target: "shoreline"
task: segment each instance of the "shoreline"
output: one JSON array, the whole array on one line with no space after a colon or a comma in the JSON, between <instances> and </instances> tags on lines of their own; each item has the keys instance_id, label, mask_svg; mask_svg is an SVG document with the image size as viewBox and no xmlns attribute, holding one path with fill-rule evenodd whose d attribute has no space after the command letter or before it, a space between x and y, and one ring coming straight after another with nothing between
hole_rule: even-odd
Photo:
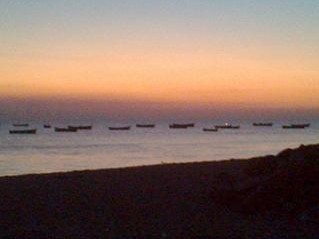
<instances>
[{"instance_id":1,"label":"shoreline","mask_svg":"<svg viewBox=\"0 0 319 239\"><path fill-rule=\"evenodd\" d=\"M86 169L78 169L67 171L41 172L37 173L13 174L0 176L0 180L3 178L14 178L18 177L39 176L45 176L65 174L88 173L97 173L107 171L118 171L116 170L124 171L138 169L143 169L147 170L149 168L154 168L170 166L190 166L199 165L204 164L202 165L221 164L228 164L228 162L237 162L253 160L262 158L275 157L283 151L292 149L296 149L299 147L295 147L291 148L288 148L281 150L276 154L271 154L273 153L266 154L259 156L253 156L245 158L231 158L227 159L209 160L198 161L180 162L168 162L170 161L164 162L151 164L147 164L127 166L112 167L108 168ZM309 144L308 146L315 146L319 145L319 144ZM304 144L300 144L300 146L304 146Z\"/></svg>"},{"instance_id":2,"label":"shoreline","mask_svg":"<svg viewBox=\"0 0 319 239\"><path fill-rule=\"evenodd\" d=\"M74 238L93 237L124 238L182 238L203 236L218 238L264 238L285 236L289 238L297 235L301 237L311 238L319 233L319 226L316 219L319 219L319 143L292 149L285 149L278 154L246 159L234 159L219 161L210 161L186 163L167 163L143 166L40 174L31 174L0 177L0 235L7 237L45 237L49 235L53 238L70 237Z\"/></svg>"},{"instance_id":3,"label":"shoreline","mask_svg":"<svg viewBox=\"0 0 319 239\"><path fill-rule=\"evenodd\" d=\"M252 160L258 158L273 156L275 156L272 154L266 154L268 155L245 158L238 158L224 159L213 161L202 161L180 162L165 162L153 164L147 164L131 166L116 167L92 169L84 169L65 171L47 172L19 174L7 175L0 176L0 180L4 178L16 178L20 177L39 176L51 176L55 175L57 176L62 174L66 174L89 173L102 173L106 171L127 171L137 169L143 169L147 170L149 168L154 168L170 166L188 166L200 164L208 164L206 165L215 164L223 164L229 162L237 161L237 162L241 161Z\"/></svg>"}]
</instances>

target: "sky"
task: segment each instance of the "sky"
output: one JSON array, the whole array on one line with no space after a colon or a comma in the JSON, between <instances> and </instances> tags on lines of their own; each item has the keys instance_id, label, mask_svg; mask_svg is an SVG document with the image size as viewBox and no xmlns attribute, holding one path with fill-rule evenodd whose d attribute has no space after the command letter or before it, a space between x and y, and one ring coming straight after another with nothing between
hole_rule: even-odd
<instances>
[{"instance_id":1,"label":"sky","mask_svg":"<svg viewBox=\"0 0 319 239\"><path fill-rule=\"evenodd\" d=\"M235 117L255 116L268 117L284 116L291 117L310 116L319 117L319 1L313 0L171 0L40 0L0 0L0 118L15 118L76 117L153 118L186 117L192 118Z\"/></svg>"}]
</instances>

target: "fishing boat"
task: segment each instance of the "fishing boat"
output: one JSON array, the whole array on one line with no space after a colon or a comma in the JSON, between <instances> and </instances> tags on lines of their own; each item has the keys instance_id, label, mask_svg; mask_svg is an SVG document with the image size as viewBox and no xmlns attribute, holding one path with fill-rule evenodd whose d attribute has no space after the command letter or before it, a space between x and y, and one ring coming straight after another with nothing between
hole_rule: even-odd
<instances>
[{"instance_id":1,"label":"fishing boat","mask_svg":"<svg viewBox=\"0 0 319 239\"><path fill-rule=\"evenodd\" d=\"M24 129L22 130L9 130L9 133L12 134L36 134L37 130L35 129Z\"/></svg>"},{"instance_id":2,"label":"fishing boat","mask_svg":"<svg viewBox=\"0 0 319 239\"><path fill-rule=\"evenodd\" d=\"M70 127L65 128L55 127L55 132L77 132L77 128L68 128Z\"/></svg>"},{"instance_id":3,"label":"fishing boat","mask_svg":"<svg viewBox=\"0 0 319 239\"><path fill-rule=\"evenodd\" d=\"M155 124L136 124L136 127L139 128L154 128L155 126Z\"/></svg>"},{"instance_id":4,"label":"fishing boat","mask_svg":"<svg viewBox=\"0 0 319 239\"><path fill-rule=\"evenodd\" d=\"M302 127L306 128L310 127L310 123L305 123L307 124L291 124L292 127Z\"/></svg>"},{"instance_id":5,"label":"fishing boat","mask_svg":"<svg viewBox=\"0 0 319 239\"><path fill-rule=\"evenodd\" d=\"M192 127L196 126L195 125L194 123L180 124L175 123L170 125L169 124L169 128L174 129L184 129Z\"/></svg>"},{"instance_id":6,"label":"fishing boat","mask_svg":"<svg viewBox=\"0 0 319 239\"><path fill-rule=\"evenodd\" d=\"M12 124L14 127L27 127L30 125L27 123L16 123Z\"/></svg>"},{"instance_id":7,"label":"fishing boat","mask_svg":"<svg viewBox=\"0 0 319 239\"><path fill-rule=\"evenodd\" d=\"M91 125L84 125L74 126L71 125L67 127L70 128L74 128L78 130L92 130L93 126Z\"/></svg>"},{"instance_id":8,"label":"fishing boat","mask_svg":"<svg viewBox=\"0 0 319 239\"><path fill-rule=\"evenodd\" d=\"M240 129L240 125L234 125L236 126L226 123L223 125L215 125L215 128L220 129Z\"/></svg>"},{"instance_id":9,"label":"fishing boat","mask_svg":"<svg viewBox=\"0 0 319 239\"><path fill-rule=\"evenodd\" d=\"M190 123L185 125L187 125L187 127L195 127L195 123Z\"/></svg>"},{"instance_id":10,"label":"fishing boat","mask_svg":"<svg viewBox=\"0 0 319 239\"><path fill-rule=\"evenodd\" d=\"M51 128L51 125L47 124L44 124L43 127L47 129Z\"/></svg>"},{"instance_id":11,"label":"fishing boat","mask_svg":"<svg viewBox=\"0 0 319 239\"><path fill-rule=\"evenodd\" d=\"M273 125L273 123L265 123L260 122L256 123L253 123L253 126L260 127L272 127Z\"/></svg>"},{"instance_id":12,"label":"fishing boat","mask_svg":"<svg viewBox=\"0 0 319 239\"><path fill-rule=\"evenodd\" d=\"M203 131L206 132L217 132L218 130L218 128L203 128Z\"/></svg>"},{"instance_id":13,"label":"fishing boat","mask_svg":"<svg viewBox=\"0 0 319 239\"><path fill-rule=\"evenodd\" d=\"M108 129L113 131L118 130L119 131L130 130L131 127L129 126L125 126L123 127L108 127Z\"/></svg>"},{"instance_id":14,"label":"fishing boat","mask_svg":"<svg viewBox=\"0 0 319 239\"><path fill-rule=\"evenodd\" d=\"M78 127L70 126L67 127L67 128L73 131L78 131Z\"/></svg>"},{"instance_id":15,"label":"fishing boat","mask_svg":"<svg viewBox=\"0 0 319 239\"><path fill-rule=\"evenodd\" d=\"M282 128L285 129L305 129L307 126L303 124L292 124L290 125L283 125Z\"/></svg>"},{"instance_id":16,"label":"fishing boat","mask_svg":"<svg viewBox=\"0 0 319 239\"><path fill-rule=\"evenodd\" d=\"M93 126L91 125L82 125L77 127L79 131L80 130L92 130Z\"/></svg>"}]
</instances>

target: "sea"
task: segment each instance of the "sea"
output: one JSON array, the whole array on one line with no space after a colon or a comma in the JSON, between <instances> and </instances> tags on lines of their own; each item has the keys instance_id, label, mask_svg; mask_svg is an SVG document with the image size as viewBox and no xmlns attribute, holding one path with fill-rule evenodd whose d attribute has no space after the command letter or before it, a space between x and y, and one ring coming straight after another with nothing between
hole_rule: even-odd
<instances>
[{"instance_id":1,"label":"sea","mask_svg":"<svg viewBox=\"0 0 319 239\"><path fill-rule=\"evenodd\" d=\"M273 127L253 127L251 122L240 122L241 129L235 130L220 130L216 132L203 132L202 127L211 127L222 122L197 122L194 128L182 129L168 129L169 122L157 123L155 128L135 128L135 122L123 124L102 121L94 124L92 130L73 133L60 133L54 132L54 126L66 126L67 124L52 123L52 129L44 129L43 124L31 123L29 128L37 128L37 135L15 135L9 134L9 130L14 128L11 123L1 123L0 128L0 176L18 175L86 170L128 167L135 166L161 164L189 162L214 161L236 159L244 159L253 157L279 153L283 149L297 147L302 144L312 144L319 143L319 122L306 122L312 125L305 129L282 129L281 125L290 122L274 122ZM108 126L121 126L132 125L131 131L109 131Z\"/></svg>"}]
</instances>

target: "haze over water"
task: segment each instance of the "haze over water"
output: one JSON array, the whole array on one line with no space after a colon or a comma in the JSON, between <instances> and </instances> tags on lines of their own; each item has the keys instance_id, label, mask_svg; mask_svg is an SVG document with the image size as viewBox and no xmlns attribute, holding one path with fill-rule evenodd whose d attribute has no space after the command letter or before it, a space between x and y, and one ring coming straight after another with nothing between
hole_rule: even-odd
<instances>
[{"instance_id":1,"label":"haze over water","mask_svg":"<svg viewBox=\"0 0 319 239\"><path fill-rule=\"evenodd\" d=\"M288 147L296 147L302 144L318 143L319 126L318 122L312 122L311 128L294 130L281 130L281 123L277 123L272 127L254 127L249 123L241 123L241 130L222 130L218 132L206 133L202 131L202 127L214 124L205 122L198 123L195 128L175 130L168 129L168 123L160 123L153 129L142 129L133 127L130 131L114 132L108 130L107 126L113 123L101 122L94 125L93 131L83 131L76 133L55 133L53 129L43 129L41 125L32 124L39 129L37 135L8 135L8 129L13 127L7 124L0 126L0 176L9 175L56 172L89 169L111 168L144 165L200 161L211 161L235 158L245 158L270 154L275 154Z\"/></svg>"}]
</instances>

